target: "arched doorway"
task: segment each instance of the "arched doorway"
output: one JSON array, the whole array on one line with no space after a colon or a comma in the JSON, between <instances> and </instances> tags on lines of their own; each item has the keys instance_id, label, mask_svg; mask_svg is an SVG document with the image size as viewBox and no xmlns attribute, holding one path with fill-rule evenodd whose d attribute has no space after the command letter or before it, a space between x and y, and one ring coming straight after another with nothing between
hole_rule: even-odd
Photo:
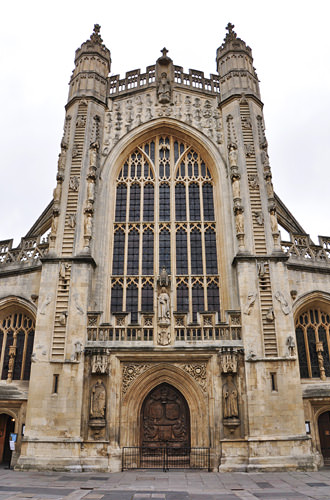
<instances>
[{"instance_id":1,"label":"arched doorway","mask_svg":"<svg viewBox=\"0 0 330 500\"><path fill-rule=\"evenodd\" d=\"M321 446L321 450L324 460L325 465L330 465L330 411L326 411L328 412L323 413L319 416L318 423L320 442Z\"/></svg>"},{"instance_id":2,"label":"arched doorway","mask_svg":"<svg viewBox=\"0 0 330 500\"><path fill-rule=\"evenodd\" d=\"M143 403L141 411L141 447L149 450L167 447L173 449L190 448L190 412L186 400L180 392L170 384L162 383L155 388L148 394Z\"/></svg>"},{"instance_id":3,"label":"arched doorway","mask_svg":"<svg viewBox=\"0 0 330 500\"><path fill-rule=\"evenodd\" d=\"M10 434L14 432L15 424L15 420L12 416L5 414L0 414L0 464L10 464L11 454L9 442Z\"/></svg>"}]
</instances>

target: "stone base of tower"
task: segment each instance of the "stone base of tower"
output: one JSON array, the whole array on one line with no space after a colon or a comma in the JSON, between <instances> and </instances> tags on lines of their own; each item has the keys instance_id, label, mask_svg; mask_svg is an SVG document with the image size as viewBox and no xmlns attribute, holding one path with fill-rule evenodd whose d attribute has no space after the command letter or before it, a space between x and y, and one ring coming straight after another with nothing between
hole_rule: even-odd
<instances>
[{"instance_id":1,"label":"stone base of tower","mask_svg":"<svg viewBox=\"0 0 330 500\"><path fill-rule=\"evenodd\" d=\"M120 448L112 447L106 442L71 442L60 441L56 442L25 442L22 448L22 452L14 469L16 470L60 471L65 472L117 472L121 471L121 461L122 453Z\"/></svg>"},{"instance_id":2,"label":"stone base of tower","mask_svg":"<svg viewBox=\"0 0 330 500\"><path fill-rule=\"evenodd\" d=\"M250 472L283 471L293 470L304 471L314 471L318 469L318 463L311 450L311 442L309 438L305 436L294 436L286 438L251 438L247 440L235 441L227 440L221 442L222 450L221 459L219 469L220 472Z\"/></svg>"}]
</instances>

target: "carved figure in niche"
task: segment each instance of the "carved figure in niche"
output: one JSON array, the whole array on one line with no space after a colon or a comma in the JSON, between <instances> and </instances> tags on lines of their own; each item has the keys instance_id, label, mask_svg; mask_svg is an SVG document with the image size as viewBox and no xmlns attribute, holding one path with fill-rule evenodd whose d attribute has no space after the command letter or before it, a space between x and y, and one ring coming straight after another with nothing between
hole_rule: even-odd
<instances>
[{"instance_id":1,"label":"carved figure in niche","mask_svg":"<svg viewBox=\"0 0 330 500\"><path fill-rule=\"evenodd\" d=\"M247 299L247 303L245 307L244 314L249 315L250 315L251 311L257 297L257 293L255 292L250 292L248 295Z\"/></svg>"},{"instance_id":2,"label":"carved figure in niche","mask_svg":"<svg viewBox=\"0 0 330 500\"><path fill-rule=\"evenodd\" d=\"M54 206L58 209L61 197L62 187L62 183L59 181L56 186L53 192Z\"/></svg>"},{"instance_id":3,"label":"carved figure in niche","mask_svg":"<svg viewBox=\"0 0 330 500\"><path fill-rule=\"evenodd\" d=\"M76 176L74 176L70 178L69 184L69 188L73 191L77 191L79 187L79 178Z\"/></svg>"},{"instance_id":4,"label":"carved figure in niche","mask_svg":"<svg viewBox=\"0 0 330 500\"><path fill-rule=\"evenodd\" d=\"M287 301L283 295L280 291L277 291L275 294L275 298L279 301L281 306L282 312L286 315L290 313L291 309Z\"/></svg>"},{"instance_id":5,"label":"carved figure in niche","mask_svg":"<svg viewBox=\"0 0 330 500\"><path fill-rule=\"evenodd\" d=\"M296 346L294 338L292 336L288 336L286 343L288 347L288 350L289 356L294 356L295 352L295 346Z\"/></svg>"},{"instance_id":6,"label":"carved figure in niche","mask_svg":"<svg viewBox=\"0 0 330 500\"><path fill-rule=\"evenodd\" d=\"M269 163L268 148L268 144L266 139L264 139L260 146L261 146L262 150L261 153L261 160L264 166L265 167L269 167Z\"/></svg>"},{"instance_id":7,"label":"carved figure in niche","mask_svg":"<svg viewBox=\"0 0 330 500\"><path fill-rule=\"evenodd\" d=\"M52 236L56 236L58 224L58 212L53 212L53 215L51 229L51 234Z\"/></svg>"},{"instance_id":8,"label":"carved figure in niche","mask_svg":"<svg viewBox=\"0 0 330 500\"><path fill-rule=\"evenodd\" d=\"M263 213L261 212L254 212L255 219L257 224L259 225L263 225L264 221Z\"/></svg>"},{"instance_id":9,"label":"carved figure in niche","mask_svg":"<svg viewBox=\"0 0 330 500\"><path fill-rule=\"evenodd\" d=\"M86 117L82 115L78 115L76 123L77 128L78 127L84 127L86 122Z\"/></svg>"},{"instance_id":10,"label":"carved figure in niche","mask_svg":"<svg viewBox=\"0 0 330 500\"><path fill-rule=\"evenodd\" d=\"M76 214L68 214L67 219L67 225L71 228L75 228L76 222Z\"/></svg>"},{"instance_id":11,"label":"carved figure in niche","mask_svg":"<svg viewBox=\"0 0 330 500\"><path fill-rule=\"evenodd\" d=\"M254 152L254 148L253 144L246 144L244 145L245 151L245 153L246 157L250 157L253 156Z\"/></svg>"},{"instance_id":12,"label":"carved figure in niche","mask_svg":"<svg viewBox=\"0 0 330 500\"><path fill-rule=\"evenodd\" d=\"M79 149L78 145L75 144L73 147L72 152L72 158L74 158L78 156L79 154Z\"/></svg>"},{"instance_id":13,"label":"carved figure in niche","mask_svg":"<svg viewBox=\"0 0 330 500\"><path fill-rule=\"evenodd\" d=\"M74 351L71 357L71 361L79 361L82 353L82 345L79 340L74 344Z\"/></svg>"},{"instance_id":14,"label":"carved figure in niche","mask_svg":"<svg viewBox=\"0 0 330 500\"><path fill-rule=\"evenodd\" d=\"M90 419L96 418L100 418L105 419L106 399L106 393L105 388L101 380L98 380L96 384L92 388L91 392L90 413Z\"/></svg>"},{"instance_id":15,"label":"carved figure in niche","mask_svg":"<svg viewBox=\"0 0 330 500\"><path fill-rule=\"evenodd\" d=\"M47 307L50 303L52 299L52 295L48 295L45 299L41 306L39 310L40 314L45 315L45 311Z\"/></svg>"},{"instance_id":16,"label":"carved figure in niche","mask_svg":"<svg viewBox=\"0 0 330 500\"><path fill-rule=\"evenodd\" d=\"M235 219L236 232L237 234L244 233L244 218L243 214L241 210L240 210L236 212Z\"/></svg>"},{"instance_id":17,"label":"carved figure in niche","mask_svg":"<svg viewBox=\"0 0 330 500\"><path fill-rule=\"evenodd\" d=\"M263 278L265 274L265 261L259 261L257 264L258 277Z\"/></svg>"},{"instance_id":18,"label":"carved figure in niche","mask_svg":"<svg viewBox=\"0 0 330 500\"><path fill-rule=\"evenodd\" d=\"M251 189L258 189L259 187L258 176L253 174L251 175L249 175L248 178L249 185Z\"/></svg>"},{"instance_id":19,"label":"carved figure in niche","mask_svg":"<svg viewBox=\"0 0 330 500\"><path fill-rule=\"evenodd\" d=\"M159 285L162 287L168 287L169 285L169 277L165 266L163 266L159 277Z\"/></svg>"},{"instance_id":20,"label":"carved figure in niche","mask_svg":"<svg viewBox=\"0 0 330 500\"><path fill-rule=\"evenodd\" d=\"M229 153L228 154L229 160L229 164L231 168L233 167L237 167L238 165L237 161L238 159L237 147L236 144L232 143L228 146Z\"/></svg>"},{"instance_id":21,"label":"carved figure in niche","mask_svg":"<svg viewBox=\"0 0 330 500\"><path fill-rule=\"evenodd\" d=\"M162 72L161 75L159 82L158 87L157 93L159 102L162 104L166 104L170 102L170 98L171 90L170 82L167 76L167 72Z\"/></svg>"},{"instance_id":22,"label":"carved figure in niche","mask_svg":"<svg viewBox=\"0 0 330 500\"><path fill-rule=\"evenodd\" d=\"M273 185L271 179L271 175L268 174L265 176L266 188L268 198L273 198L274 196Z\"/></svg>"},{"instance_id":23,"label":"carved figure in niche","mask_svg":"<svg viewBox=\"0 0 330 500\"><path fill-rule=\"evenodd\" d=\"M223 386L223 418L225 419L229 418L238 417L238 392L231 375L227 375L227 382Z\"/></svg>"},{"instance_id":24,"label":"carved figure in niche","mask_svg":"<svg viewBox=\"0 0 330 500\"><path fill-rule=\"evenodd\" d=\"M90 204L93 204L95 196L95 184L92 178L88 180L87 189L87 199Z\"/></svg>"},{"instance_id":25,"label":"carved figure in niche","mask_svg":"<svg viewBox=\"0 0 330 500\"><path fill-rule=\"evenodd\" d=\"M252 124L250 118L248 117L242 117L241 121L242 123L242 128L246 129L250 129L252 128Z\"/></svg>"},{"instance_id":26,"label":"carved figure in niche","mask_svg":"<svg viewBox=\"0 0 330 500\"><path fill-rule=\"evenodd\" d=\"M238 175L233 175L232 178L232 185L233 197L236 198L240 198L240 176Z\"/></svg>"},{"instance_id":27,"label":"carved figure in niche","mask_svg":"<svg viewBox=\"0 0 330 500\"><path fill-rule=\"evenodd\" d=\"M158 316L159 322L169 323L170 317L170 299L165 287L162 287L161 292L158 298Z\"/></svg>"},{"instance_id":28,"label":"carved figure in niche","mask_svg":"<svg viewBox=\"0 0 330 500\"><path fill-rule=\"evenodd\" d=\"M278 225L276 215L276 211L274 207L273 206L270 210L270 217L271 229L273 234L278 234Z\"/></svg>"},{"instance_id":29,"label":"carved figure in niche","mask_svg":"<svg viewBox=\"0 0 330 500\"><path fill-rule=\"evenodd\" d=\"M89 166L91 167L95 167L96 169L97 163L97 155L99 148L99 142L97 141L95 141L90 144L89 153Z\"/></svg>"},{"instance_id":30,"label":"carved figure in niche","mask_svg":"<svg viewBox=\"0 0 330 500\"><path fill-rule=\"evenodd\" d=\"M273 322L275 319L274 311L272 307L270 307L267 312L266 315L266 321L269 322Z\"/></svg>"},{"instance_id":31,"label":"carved figure in niche","mask_svg":"<svg viewBox=\"0 0 330 500\"><path fill-rule=\"evenodd\" d=\"M60 279L65 280L66 276L66 265L63 261L60 265L59 271L59 275Z\"/></svg>"},{"instance_id":32,"label":"carved figure in niche","mask_svg":"<svg viewBox=\"0 0 330 500\"><path fill-rule=\"evenodd\" d=\"M66 160L66 148L62 148L60 155L59 153L58 162L58 177L62 177L60 178L63 179L64 171Z\"/></svg>"},{"instance_id":33,"label":"carved figure in niche","mask_svg":"<svg viewBox=\"0 0 330 500\"><path fill-rule=\"evenodd\" d=\"M84 235L88 237L91 237L92 233L92 215L90 212L86 212L85 214L84 223Z\"/></svg>"}]
</instances>

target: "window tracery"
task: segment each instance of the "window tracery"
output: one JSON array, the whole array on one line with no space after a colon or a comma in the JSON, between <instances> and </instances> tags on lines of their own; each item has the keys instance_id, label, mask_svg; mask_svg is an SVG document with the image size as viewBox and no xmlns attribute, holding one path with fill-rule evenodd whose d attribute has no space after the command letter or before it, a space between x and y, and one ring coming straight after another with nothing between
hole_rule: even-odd
<instances>
[{"instance_id":1,"label":"window tracery","mask_svg":"<svg viewBox=\"0 0 330 500\"><path fill-rule=\"evenodd\" d=\"M330 377L330 360L329 356L330 348L330 313L325 310L325 307L315 307L306 310L299 314L295 321L296 335L300 369L300 374L302 378L326 377Z\"/></svg>"},{"instance_id":2,"label":"window tracery","mask_svg":"<svg viewBox=\"0 0 330 500\"><path fill-rule=\"evenodd\" d=\"M213 181L207 166L199 153L188 144L171 136L163 135L147 141L135 149L124 162L117 179L115 209L114 237L112 255L111 312L116 313L122 311L131 313L131 321L139 320L138 315L140 311L152 312L157 310L157 278L164 266L171 277L173 311L189 314L190 321L199 321L198 313L208 311L220 313L220 282L218 274L218 262L215 215L213 193Z\"/></svg>"},{"instance_id":3,"label":"window tracery","mask_svg":"<svg viewBox=\"0 0 330 500\"><path fill-rule=\"evenodd\" d=\"M31 358L33 350L33 346L35 329L35 321L29 314L21 310L7 310L0 311L0 357L1 379L25 380L29 380L30 376L31 362Z\"/></svg>"}]
</instances>

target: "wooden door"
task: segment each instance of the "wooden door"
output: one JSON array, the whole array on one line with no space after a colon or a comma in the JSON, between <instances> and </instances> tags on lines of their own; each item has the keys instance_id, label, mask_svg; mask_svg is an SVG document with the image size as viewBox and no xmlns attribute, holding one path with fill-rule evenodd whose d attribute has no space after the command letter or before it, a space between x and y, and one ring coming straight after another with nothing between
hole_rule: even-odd
<instances>
[{"instance_id":1,"label":"wooden door","mask_svg":"<svg viewBox=\"0 0 330 500\"><path fill-rule=\"evenodd\" d=\"M166 447L171 448L190 448L190 420L189 409L186 401L182 394L172 386L166 383L163 383L152 390L146 398L143 404L141 412L141 446L145 448L153 449Z\"/></svg>"},{"instance_id":2,"label":"wooden door","mask_svg":"<svg viewBox=\"0 0 330 500\"><path fill-rule=\"evenodd\" d=\"M318 422L320 441L322 454L324 459L325 463L330 463L330 412L325 412L319 416Z\"/></svg>"}]
</instances>

